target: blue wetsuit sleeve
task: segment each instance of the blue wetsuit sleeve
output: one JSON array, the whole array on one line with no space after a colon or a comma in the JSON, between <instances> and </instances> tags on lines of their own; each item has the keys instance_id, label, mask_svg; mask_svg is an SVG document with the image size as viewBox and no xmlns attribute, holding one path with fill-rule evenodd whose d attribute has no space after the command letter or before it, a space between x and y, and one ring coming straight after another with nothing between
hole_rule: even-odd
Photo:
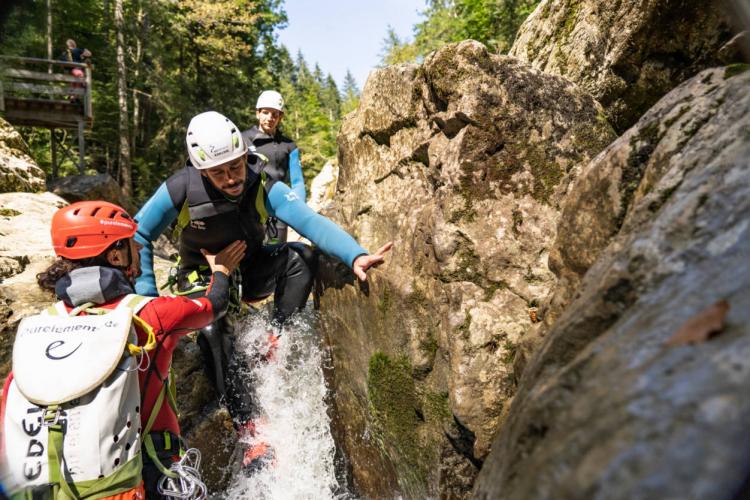
<instances>
[{"instance_id":1,"label":"blue wetsuit sleeve","mask_svg":"<svg viewBox=\"0 0 750 500\"><path fill-rule=\"evenodd\" d=\"M172 221L176 218L178 213L170 196L166 182L159 187L155 193L144 205L134 217L139 225L134 239L143 245L140 253L142 275L136 279L136 293L148 296L159 296L158 289L156 285L153 267L153 243Z\"/></svg>"},{"instance_id":2,"label":"blue wetsuit sleeve","mask_svg":"<svg viewBox=\"0 0 750 500\"><path fill-rule=\"evenodd\" d=\"M304 178L302 171L302 167L300 159L300 152L298 148L296 148L290 153L289 160L289 171L291 188L300 198L303 202L306 201L306 192Z\"/></svg>"},{"instance_id":3,"label":"blue wetsuit sleeve","mask_svg":"<svg viewBox=\"0 0 750 500\"><path fill-rule=\"evenodd\" d=\"M337 257L350 267L358 256L369 253L360 246L353 237L332 221L310 209L297 193L281 182L275 182L271 188L266 201L266 207L270 215L277 217L293 228L299 233L314 243L326 253Z\"/></svg>"}]
</instances>

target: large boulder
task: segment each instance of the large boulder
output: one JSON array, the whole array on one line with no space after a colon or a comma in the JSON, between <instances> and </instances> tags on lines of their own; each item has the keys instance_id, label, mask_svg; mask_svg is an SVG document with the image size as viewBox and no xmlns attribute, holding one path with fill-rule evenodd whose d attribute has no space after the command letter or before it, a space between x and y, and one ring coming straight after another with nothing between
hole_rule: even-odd
<instances>
[{"instance_id":1,"label":"large boulder","mask_svg":"<svg viewBox=\"0 0 750 500\"><path fill-rule=\"evenodd\" d=\"M48 182L48 189L52 192L72 203L85 200L105 200L123 207L131 213L135 213L134 207L131 202L124 194L119 184L108 174L97 174L95 175L74 175L52 180Z\"/></svg>"},{"instance_id":2,"label":"large boulder","mask_svg":"<svg viewBox=\"0 0 750 500\"><path fill-rule=\"evenodd\" d=\"M17 323L26 316L35 313L54 302L54 296L41 290L36 283L36 274L46 269L53 260L53 253L50 236L50 224L53 213L59 208L67 204L64 200L50 193L0 193L0 204L3 208L0 214L0 269L3 273L0 277L0 378L4 378L10 370L10 356Z\"/></svg>"},{"instance_id":3,"label":"large boulder","mask_svg":"<svg viewBox=\"0 0 750 500\"><path fill-rule=\"evenodd\" d=\"M334 161L327 161L319 172L312 181L310 187L310 194L308 204L314 211L318 212L323 209L329 207L333 202L336 191L339 173L339 169L338 164Z\"/></svg>"},{"instance_id":4,"label":"large boulder","mask_svg":"<svg viewBox=\"0 0 750 500\"><path fill-rule=\"evenodd\" d=\"M510 53L546 72L567 77L591 93L605 108L612 124L620 131L624 131L660 98L680 83L703 69L722 63L728 63L739 58L739 48L728 43L732 37L727 16L717 0L655 0L647 2L603 2L596 0L543 0L521 27Z\"/></svg>"},{"instance_id":5,"label":"large boulder","mask_svg":"<svg viewBox=\"0 0 750 500\"><path fill-rule=\"evenodd\" d=\"M28 146L18 132L4 119L0 118L0 193L17 192L39 192L45 190L45 174L29 155Z\"/></svg>"},{"instance_id":6,"label":"large boulder","mask_svg":"<svg viewBox=\"0 0 750 500\"><path fill-rule=\"evenodd\" d=\"M560 313L524 373L509 415L477 480L476 498L737 498L750 472L750 452L744 444L750 431L750 238L750 71L736 76L722 68L703 72L670 93L581 173L566 200L551 262L562 278L555 292Z\"/></svg>"},{"instance_id":7,"label":"large boulder","mask_svg":"<svg viewBox=\"0 0 750 500\"><path fill-rule=\"evenodd\" d=\"M427 58L423 64L388 67L370 74L358 110L346 118L338 138L340 174L336 207L328 212L372 251L390 239L396 243L383 272L372 273L364 294L340 279L322 295L322 325L333 348L335 405L346 428L342 433L357 487L367 497L393 496L397 490L409 498L437 494L438 489L458 497L465 495L500 423L506 405L515 387L512 365L516 345L532 325L534 307L546 295L554 279L547 266L547 257L559 216L559 202L578 165L584 165L616 137L595 100L567 80L538 71L513 58L489 54L483 45L470 41L446 46Z\"/></svg>"}]
</instances>

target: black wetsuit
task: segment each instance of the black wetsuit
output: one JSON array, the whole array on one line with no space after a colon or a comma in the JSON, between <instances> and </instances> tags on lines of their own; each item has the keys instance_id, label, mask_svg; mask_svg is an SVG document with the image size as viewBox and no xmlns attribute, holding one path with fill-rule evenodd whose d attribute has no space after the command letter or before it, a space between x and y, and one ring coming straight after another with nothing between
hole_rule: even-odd
<instances>
[{"instance_id":1,"label":"black wetsuit","mask_svg":"<svg viewBox=\"0 0 750 500\"><path fill-rule=\"evenodd\" d=\"M136 290L143 295L158 295L153 272L153 242L176 218L181 229L179 247L180 261L177 278L177 289L181 294L200 295L205 293L204 282L208 272L201 248L215 254L239 238L247 243L246 255L239 267L243 300L255 300L274 294L274 322L281 324L293 313L304 306L311 288L315 269L314 254L309 247L299 244L264 245L264 217L275 216L291 224L323 250L338 257L350 266L357 256L367 253L350 236L335 224L309 209L297 192L281 182L266 178L260 172L263 166L260 162L248 164L244 194L236 199L228 199L190 164L168 178L135 216L139 224L136 239L144 245L141 254L143 273L136 283ZM207 372L226 401L231 413L236 420L243 422L254 416L250 394L252 387L246 377L233 375L243 369L243 360L233 354L233 327L226 323L204 329L201 342L206 360Z\"/></svg>"},{"instance_id":2,"label":"black wetsuit","mask_svg":"<svg viewBox=\"0 0 750 500\"><path fill-rule=\"evenodd\" d=\"M293 140L287 137L277 130L274 136L270 136L264 132L256 125L242 133L243 139L251 151L260 154L268 160L264 170L271 179L284 182L291 186L301 184L304 195L304 181L301 166L299 150ZM272 242L278 241L282 243L287 240L287 226L284 222L274 218L267 225L267 241Z\"/></svg>"}]
</instances>

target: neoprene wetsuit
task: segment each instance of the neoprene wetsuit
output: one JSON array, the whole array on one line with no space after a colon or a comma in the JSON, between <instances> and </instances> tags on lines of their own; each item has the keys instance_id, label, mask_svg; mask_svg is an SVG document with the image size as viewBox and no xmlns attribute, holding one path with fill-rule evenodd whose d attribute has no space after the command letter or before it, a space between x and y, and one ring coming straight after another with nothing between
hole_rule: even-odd
<instances>
[{"instance_id":1,"label":"neoprene wetsuit","mask_svg":"<svg viewBox=\"0 0 750 500\"><path fill-rule=\"evenodd\" d=\"M137 294L158 295L153 269L153 242L176 218L181 229L179 248L178 290L196 296L203 294L190 279L202 274L206 261L199 249L204 248L213 253L218 252L237 239L244 239L247 244L246 255L240 265L243 300L253 300L274 294L274 321L282 323L293 313L305 305L312 285L314 269L313 254L309 248L299 244L263 245L265 216L274 216L290 225L324 252L336 256L350 267L357 257L367 253L352 237L333 222L311 210L299 193L282 182L269 178L261 173L264 164L257 161L248 165L244 194L236 200L228 199L190 164L177 172L161 185L135 217L139 224L136 239L144 246L140 253L143 273L136 283ZM251 387L237 387L236 382L247 377L232 377L233 365L242 366L241 360L234 360L230 327L213 324L212 329L204 329L201 342L209 376L214 382L219 393L225 399L233 417L242 423L253 416L251 401Z\"/></svg>"},{"instance_id":2,"label":"neoprene wetsuit","mask_svg":"<svg viewBox=\"0 0 750 500\"><path fill-rule=\"evenodd\" d=\"M304 202L306 195L299 150L294 142L279 131L273 136L268 135L256 125L249 129L242 132L243 140L250 150L263 156L267 161L264 171L268 177L274 180L283 182L291 186ZM277 241L282 243L287 240L287 224L277 219L269 222L267 226L267 241Z\"/></svg>"}]
</instances>

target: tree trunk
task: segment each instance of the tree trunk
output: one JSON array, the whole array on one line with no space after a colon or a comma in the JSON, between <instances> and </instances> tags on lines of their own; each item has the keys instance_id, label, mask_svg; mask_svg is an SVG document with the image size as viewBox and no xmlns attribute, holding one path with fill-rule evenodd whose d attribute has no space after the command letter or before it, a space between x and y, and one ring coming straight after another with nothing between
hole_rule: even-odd
<instances>
[{"instance_id":1,"label":"tree trunk","mask_svg":"<svg viewBox=\"0 0 750 500\"><path fill-rule=\"evenodd\" d=\"M120 181L124 195L128 197L132 197L131 157L130 156L127 90L127 72L125 58L124 25L123 12L123 0L115 0L116 57L117 63L118 85L119 119L119 159Z\"/></svg>"},{"instance_id":2,"label":"tree trunk","mask_svg":"<svg viewBox=\"0 0 750 500\"><path fill-rule=\"evenodd\" d=\"M47 60L53 60L53 51L52 28L52 8L51 4L52 0L47 0L46 4L47 10L47 34L46 32L47 40ZM52 66L51 63L48 67L48 73L52 74Z\"/></svg>"},{"instance_id":3,"label":"tree trunk","mask_svg":"<svg viewBox=\"0 0 750 500\"><path fill-rule=\"evenodd\" d=\"M137 140L140 128L140 117L141 113L140 102L140 94L135 90L139 80L143 49L142 37L145 33L144 13L142 4L139 2L137 18L137 24L140 28L140 36L136 36L135 47L133 80L133 128L131 136L131 148L133 155L137 155Z\"/></svg>"}]
</instances>

